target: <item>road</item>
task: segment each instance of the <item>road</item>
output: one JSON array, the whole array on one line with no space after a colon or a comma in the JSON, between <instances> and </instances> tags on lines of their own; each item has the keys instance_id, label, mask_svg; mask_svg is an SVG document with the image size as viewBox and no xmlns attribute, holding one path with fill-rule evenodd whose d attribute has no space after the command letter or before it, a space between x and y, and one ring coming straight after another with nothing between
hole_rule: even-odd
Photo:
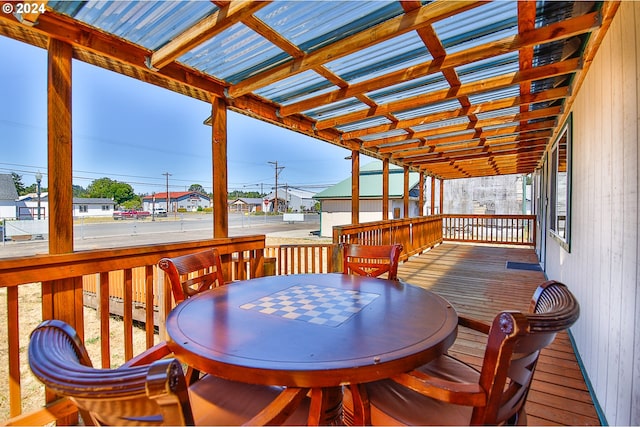
<instances>
[{"instance_id":1,"label":"road","mask_svg":"<svg viewBox=\"0 0 640 427\"><path fill-rule=\"evenodd\" d=\"M205 239L213 235L213 220L211 214L184 214L180 215L170 215L165 218L156 218L154 222L149 218L142 220L128 220L116 221L109 219L97 219L76 220L74 227L74 250L84 250L166 243ZM282 220L282 216L248 216L241 214L229 214L229 237L258 234L274 235L291 232L301 236L310 236L310 232L320 229L319 214L304 214L304 222L289 223ZM0 242L0 258L48 253L48 243L45 239L15 242Z\"/></svg>"}]
</instances>

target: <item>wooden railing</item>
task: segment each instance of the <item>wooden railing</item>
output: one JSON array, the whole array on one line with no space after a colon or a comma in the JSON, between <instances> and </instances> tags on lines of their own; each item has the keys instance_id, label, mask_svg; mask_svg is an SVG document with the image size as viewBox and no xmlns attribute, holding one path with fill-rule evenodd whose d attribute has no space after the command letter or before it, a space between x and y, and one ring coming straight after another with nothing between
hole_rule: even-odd
<instances>
[{"instance_id":1,"label":"wooden railing","mask_svg":"<svg viewBox=\"0 0 640 427\"><path fill-rule=\"evenodd\" d=\"M43 295L43 301L36 311L35 317L50 310L47 306L51 298L50 280L71 279L79 281L81 293L75 300L95 309L100 328L96 336L94 363L106 367L121 363L147 348L164 336L164 320L172 305L169 288L156 264L161 257L180 255L216 246L221 254L226 277L236 281L261 276L268 265L274 274L326 273L341 271L339 243L381 244L400 243L404 246L402 260L436 245L444 240L453 241L533 245L535 237L535 217L519 215L438 215L433 216L334 227L334 242L330 244L283 245L265 247L265 236L253 236L141 247L91 251L60 255L41 255L30 257L0 260L0 292L6 293L6 321L1 321L6 327L7 353L0 352L0 366L8 366L8 395L9 409L4 412L18 422L43 425L76 410L64 400L44 411L22 406L22 398L26 386L20 382L28 370L23 350L28 342L28 333L40 320L30 319L36 324L26 325L24 319L35 315L22 313L21 301L26 296ZM111 331L110 313L116 313L122 320L123 330ZM110 333L125 336L121 348L112 347ZM134 334L142 335L142 348L134 348ZM81 324L78 331L83 338L85 325ZM31 413L20 417L23 411ZM0 299L0 314L3 303Z\"/></svg>"},{"instance_id":2,"label":"wooden railing","mask_svg":"<svg viewBox=\"0 0 640 427\"><path fill-rule=\"evenodd\" d=\"M443 226L443 240L448 241L481 243L504 244L535 246L536 242L536 215L467 215L445 214L442 216Z\"/></svg>"},{"instance_id":3,"label":"wooden railing","mask_svg":"<svg viewBox=\"0 0 640 427\"><path fill-rule=\"evenodd\" d=\"M75 326L81 338L85 339L85 329L89 329L83 306L89 296L95 304L99 332L90 340L95 347L92 357L96 366L110 367L121 363L156 343L164 334L164 321L173 304L169 287L161 270L155 266L161 257L171 257L215 247L220 251L225 275L236 281L261 276L264 265L265 236L261 235L152 246L90 251L59 255L41 255L0 260L0 293L6 295L6 301L0 301L0 312L6 311L6 318L1 320L6 350L0 351L0 366L9 367L0 381L8 381L0 388L7 391L0 419L10 418L20 421L20 414L37 409L22 406L23 394L42 387L29 374L24 350L28 343L28 334L44 316L49 318L56 296L52 291L53 281L68 280L73 283L73 299L77 305L73 310L82 319ZM36 420L46 420L74 409L64 402L49 411L37 411L25 422L32 423ZM110 314L118 309L123 329L112 331L110 325ZM123 342L116 348L111 346L111 335L123 336ZM134 335L138 336L141 342L134 347ZM43 395L37 407L41 407L45 399ZM33 381L27 388L22 382ZM137 311L141 313L142 319L136 318ZM26 299L30 301L28 313Z\"/></svg>"},{"instance_id":4,"label":"wooden railing","mask_svg":"<svg viewBox=\"0 0 640 427\"><path fill-rule=\"evenodd\" d=\"M369 245L394 244L399 243L403 245L403 252L400 260L405 260L409 257L419 253L442 242L442 219L441 215L419 217L371 222L353 225L337 226L333 227L333 243L353 243Z\"/></svg>"},{"instance_id":5,"label":"wooden railing","mask_svg":"<svg viewBox=\"0 0 640 427\"><path fill-rule=\"evenodd\" d=\"M274 269L273 274L279 275L292 274L315 273L327 273L339 271L341 267L339 261L339 247L335 244L298 244L296 245L290 245L268 246L265 249L265 265L273 261Z\"/></svg>"}]
</instances>

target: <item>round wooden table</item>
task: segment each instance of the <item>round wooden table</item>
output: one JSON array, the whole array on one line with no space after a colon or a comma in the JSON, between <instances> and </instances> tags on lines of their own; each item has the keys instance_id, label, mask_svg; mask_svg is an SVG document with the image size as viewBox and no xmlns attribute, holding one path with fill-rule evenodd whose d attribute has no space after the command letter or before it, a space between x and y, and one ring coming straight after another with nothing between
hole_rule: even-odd
<instances>
[{"instance_id":1,"label":"round wooden table","mask_svg":"<svg viewBox=\"0 0 640 427\"><path fill-rule=\"evenodd\" d=\"M323 390L337 399L341 399L340 386L345 384L371 382L411 370L433 359L447 350L455 340L457 329L457 313L446 300L422 288L382 279L340 274L305 274L297 275L264 277L235 283L208 291L188 299L170 312L166 324L169 346L182 361L204 372L232 380L258 384L303 387ZM339 416L341 408L322 408L327 413L318 421L327 422L326 417ZM323 402L320 406L329 406L336 403Z\"/></svg>"}]
</instances>

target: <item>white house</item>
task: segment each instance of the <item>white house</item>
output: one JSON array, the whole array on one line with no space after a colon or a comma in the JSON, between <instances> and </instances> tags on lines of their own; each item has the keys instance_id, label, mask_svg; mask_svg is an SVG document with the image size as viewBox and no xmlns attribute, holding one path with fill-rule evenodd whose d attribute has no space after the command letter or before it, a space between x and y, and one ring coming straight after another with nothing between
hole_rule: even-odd
<instances>
[{"instance_id":1,"label":"white house","mask_svg":"<svg viewBox=\"0 0 640 427\"><path fill-rule=\"evenodd\" d=\"M18 195L12 175L8 174L0 174L0 219L7 218L16 218L16 200L18 199Z\"/></svg>"},{"instance_id":2,"label":"white house","mask_svg":"<svg viewBox=\"0 0 640 427\"><path fill-rule=\"evenodd\" d=\"M279 203L279 211L282 212L300 212L313 210L316 202L314 199L314 193L296 188L288 187L280 187L277 192L277 196ZM275 191L274 191L265 196L269 203L267 211L272 212L274 207L274 203L276 196Z\"/></svg>"},{"instance_id":3,"label":"white house","mask_svg":"<svg viewBox=\"0 0 640 427\"><path fill-rule=\"evenodd\" d=\"M73 217L111 217L114 211L115 203L114 201L108 198L73 198Z\"/></svg>"},{"instance_id":4,"label":"white house","mask_svg":"<svg viewBox=\"0 0 640 427\"><path fill-rule=\"evenodd\" d=\"M115 203L111 198L83 198L73 197L73 218L84 217L111 217L114 211ZM15 204L18 218L23 220L28 219L38 219L38 197L36 193L30 193L19 197ZM46 192L40 194L40 219L46 219L49 215L49 206L48 193Z\"/></svg>"},{"instance_id":5,"label":"white house","mask_svg":"<svg viewBox=\"0 0 640 427\"><path fill-rule=\"evenodd\" d=\"M326 237L332 236L332 227L338 225L351 224L351 177L348 178L314 196L321 204L320 231L321 236ZM374 161L360 168L360 185L359 222L362 223L382 220L382 161ZM389 209L388 218L404 218L404 168L389 164ZM409 217L419 216L418 196L419 174L412 171L409 175Z\"/></svg>"},{"instance_id":6,"label":"white house","mask_svg":"<svg viewBox=\"0 0 640 427\"><path fill-rule=\"evenodd\" d=\"M206 195L198 192L188 191L182 192L169 192L168 198L166 192L162 193L157 193L153 195L148 195L143 197L143 209L147 211L151 211L155 208L165 208L167 212L175 212L182 210L189 212L195 212L202 209L210 207L210 198ZM169 203L167 203L167 198L169 199Z\"/></svg>"},{"instance_id":7,"label":"white house","mask_svg":"<svg viewBox=\"0 0 640 427\"><path fill-rule=\"evenodd\" d=\"M263 198L238 198L234 200L229 200L228 205L229 212L263 212L265 204Z\"/></svg>"}]
</instances>

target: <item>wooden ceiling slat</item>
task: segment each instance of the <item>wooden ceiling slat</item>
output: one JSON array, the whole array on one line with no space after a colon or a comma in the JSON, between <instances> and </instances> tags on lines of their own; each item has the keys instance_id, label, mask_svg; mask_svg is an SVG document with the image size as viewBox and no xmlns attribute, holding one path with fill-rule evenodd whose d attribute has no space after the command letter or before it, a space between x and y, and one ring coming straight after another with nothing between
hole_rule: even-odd
<instances>
[{"instance_id":1,"label":"wooden ceiling slat","mask_svg":"<svg viewBox=\"0 0 640 427\"><path fill-rule=\"evenodd\" d=\"M438 0L413 11L389 20L366 30L314 51L302 58L290 60L286 63L257 74L231 87L228 94L232 97L237 97L256 90L275 82L310 69L314 67L345 56L357 51L417 29L421 27L473 8L485 3L485 1L460 1Z\"/></svg>"},{"instance_id":2,"label":"wooden ceiling slat","mask_svg":"<svg viewBox=\"0 0 640 427\"><path fill-rule=\"evenodd\" d=\"M527 47L559 40L588 32L597 26L600 21L600 15L597 11L585 15L549 25L524 34L509 37L448 55L440 61L428 61L372 79L354 84L345 89L338 90L310 98L282 107L280 113L284 116L308 110L360 94L380 89L399 82L410 80L436 73L446 69L457 67L495 56L512 52Z\"/></svg>"},{"instance_id":3,"label":"wooden ceiling slat","mask_svg":"<svg viewBox=\"0 0 640 427\"><path fill-rule=\"evenodd\" d=\"M211 15L206 17L159 49L152 54L148 62L151 69L161 69L189 51L230 27L268 4L272 0L247 1L249 0L236 0L229 3Z\"/></svg>"}]
</instances>

